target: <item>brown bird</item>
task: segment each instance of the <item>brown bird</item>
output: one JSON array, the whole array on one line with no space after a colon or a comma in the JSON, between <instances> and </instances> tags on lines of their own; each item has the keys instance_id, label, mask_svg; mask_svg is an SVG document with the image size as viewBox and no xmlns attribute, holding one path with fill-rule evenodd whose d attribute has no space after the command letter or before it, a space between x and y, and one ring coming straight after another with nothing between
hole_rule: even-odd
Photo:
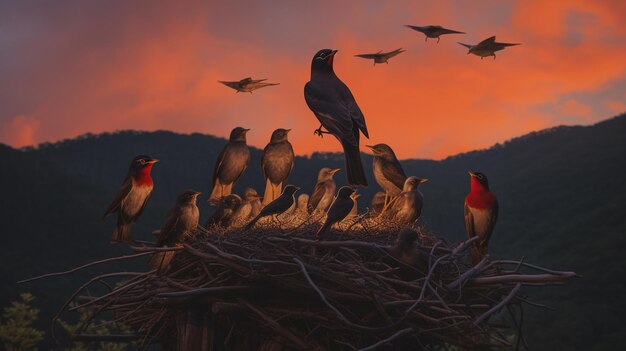
<instances>
[{"instance_id":1,"label":"brown bird","mask_svg":"<svg viewBox=\"0 0 626 351\"><path fill-rule=\"evenodd\" d=\"M367 59L373 59L374 63L374 65L383 63L387 63L388 65L388 60L393 57L403 52L405 52L406 51L401 48L400 48L393 51L383 53L382 51L372 54L359 54L354 56Z\"/></svg>"},{"instance_id":2,"label":"brown bird","mask_svg":"<svg viewBox=\"0 0 626 351\"><path fill-rule=\"evenodd\" d=\"M229 194L222 198L219 205L217 209L210 218L206 221L205 227L208 228L214 225L224 227L228 227L230 224L233 216L242 203L242 199L238 195L234 194Z\"/></svg>"},{"instance_id":3,"label":"brown bird","mask_svg":"<svg viewBox=\"0 0 626 351\"><path fill-rule=\"evenodd\" d=\"M376 215L381 213L384 207L386 199L387 196L385 192L379 191L373 197L371 202L369 211L372 215Z\"/></svg>"},{"instance_id":4,"label":"brown bird","mask_svg":"<svg viewBox=\"0 0 626 351\"><path fill-rule=\"evenodd\" d=\"M490 192L489 187L488 178L482 173L469 171L471 191L466 197L464 209L466 230L470 239L477 236L481 239L472 246L471 252L473 265L479 263L488 253L488 244L491 237L497 220L499 209L498 202L494 194Z\"/></svg>"},{"instance_id":5,"label":"brown bird","mask_svg":"<svg viewBox=\"0 0 626 351\"><path fill-rule=\"evenodd\" d=\"M366 147L370 148L374 154L373 165L375 180L384 191L391 196L397 196L403 189L406 178L407 178L404 171L393 150L386 144L378 144L374 145L366 145Z\"/></svg>"},{"instance_id":6,"label":"brown bird","mask_svg":"<svg viewBox=\"0 0 626 351\"><path fill-rule=\"evenodd\" d=\"M362 195L355 192L350 196L353 201L354 201L354 205L351 210L349 214L346 218L352 218L358 216L358 203L357 199Z\"/></svg>"},{"instance_id":7,"label":"brown bird","mask_svg":"<svg viewBox=\"0 0 626 351\"><path fill-rule=\"evenodd\" d=\"M287 185L280 196L276 199L261 209L260 213L246 226L246 229L249 229L253 227L259 219L268 216L277 216L284 213L290 209L295 202L295 194L300 188L293 185Z\"/></svg>"},{"instance_id":8,"label":"brown bird","mask_svg":"<svg viewBox=\"0 0 626 351\"><path fill-rule=\"evenodd\" d=\"M159 160L143 155L139 155L132 160L126 177L113 200L102 217L102 219L115 212L119 213L116 226L113 232L111 242L123 242L128 243L132 241L131 234L131 225L136 222L143 211L151 195L153 188L153 181L151 175L152 166Z\"/></svg>"},{"instance_id":9,"label":"brown bird","mask_svg":"<svg viewBox=\"0 0 626 351\"><path fill-rule=\"evenodd\" d=\"M250 152L246 142L246 134L251 129L245 129L241 127L236 127L231 132L229 141L222 150L218 157L214 168L212 184L212 192L208 201L212 204L216 204L223 197L232 193L232 188L234 184L241 176L249 164Z\"/></svg>"},{"instance_id":10,"label":"brown bird","mask_svg":"<svg viewBox=\"0 0 626 351\"><path fill-rule=\"evenodd\" d=\"M309 195L305 193L303 193L298 196L297 201L296 211L303 214L308 214Z\"/></svg>"},{"instance_id":11,"label":"brown bird","mask_svg":"<svg viewBox=\"0 0 626 351\"><path fill-rule=\"evenodd\" d=\"M255 80L249 77L236 81L217 81L220 83L224 84L224 85L233 89L237 92L247 92L252 93L252 91L265 87L270 86L279 85L279 83L272 83L264 82L268 79L259 79Z\"/></svg>"},{"instance_id":12,"label":"brown bird","mask_svg":"<svg viewBox=\"0 0 626 351\"><path fill-rule=\"evenodd\" d=\"M411 224L417 220L420 217L423 205L423 195L418 188L419 185L428 181L428 179L411 176L406 179L403 189L396 201L391 205L390 214L395 220L407 224Z\"/></svg>"},{"instance_id":13,"label":"brown bird","mask_svg":"<svg viewBox=\"0 0 626 351\"><path fill-rule=\"evenodd\" d=\"M412 228L406 227L399 232L390 253L396 260L410 267L423 267L425 261L419 251L419 234ZM409 272L407 271L403 274L405 275Z\"/></svg>"},{"instance_id":14,"label":"brown bird","mask_svg":"<svg viewBox=\"0 0 626 351\"><path fill-rule=\"evenodd\" d=\"M202 193L192 190L187 190L179 194L175 207L169 213L164 224L159 232L157 244L158 247L170 247L180 245L180 243L192 236L198 225L199 217L199 210L196 204L196 199ZM151 265L161 272L165 271L168 267L175 252L158 252L153 255L151 259Z\"/></svg>"},{"instance_id":15,"label":"brown bird","mask_svg":"<svg viewBox=\"0 0 626 351\"><path fill-rule=\"evenodd\" d=\"M335 195L336 185L335 181L333 179L333 175L341 169L322 168L319 172L317 182L314 188L311 196L309 200L309 213L316 211L326 212L333 200Z\"/></svg>"},{"instance_id":16,"label":"brown bird","mask_svg":"<svg viewBox=\"0 0 626 351\"><path fill-rule=\"evenodd\" d=\"M319 240L335 223L339 223L347 217L356 204L356 199L351 196L355 191L354 189L348 186L342 186L339 190L337 195L329 209L325 222L315 235Z\"/></svg>"},{"instance_id":17,"label":"brown bird","mask_svg":"<svg viewBox=\"0 0 626 351\"><path fill-rule=\"evenodd\" d=\"M263 199L263 205L266 205L281 195L284 186L293 168L295 156L292 146L288 140L288 134L291 129L276 129L272 134L271 139L268 145L264 149L262 157L262 167L263 175L266 181L265 193Z\"/></svg>"},{"instance_id":18,"label":"brown bird","mask_svg":"<svg viewBox=\"0 0 626 351\"><path fill-rule=\"evenodd\" d=\"M255 189L251 188L248 188L244 191L241 203L234 212L230 222L236 224L246 222L251 218L256 217L260 211L262 207L260 199Z\"/></svg>"}]
</instances>

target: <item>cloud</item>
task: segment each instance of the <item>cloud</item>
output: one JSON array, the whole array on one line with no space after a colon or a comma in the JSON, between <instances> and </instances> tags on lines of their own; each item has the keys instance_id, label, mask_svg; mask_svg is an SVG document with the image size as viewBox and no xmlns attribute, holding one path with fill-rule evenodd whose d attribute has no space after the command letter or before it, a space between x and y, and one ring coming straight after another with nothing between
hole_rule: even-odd
<instances>
[{"instance_id":1,"label":"cloud","mask_svg":"<svg viewBox=\"0 0 626 351\"><path fill-rule=\"evenodd\" d=\"M9 123L3 124L0 128L0 138L2 138L3 142L16 147L20 147L34 145L37 139L37 135L39 131L39 122L37 119L23 115L18 115L10 119Z\"/></svg>"}]
</instances>

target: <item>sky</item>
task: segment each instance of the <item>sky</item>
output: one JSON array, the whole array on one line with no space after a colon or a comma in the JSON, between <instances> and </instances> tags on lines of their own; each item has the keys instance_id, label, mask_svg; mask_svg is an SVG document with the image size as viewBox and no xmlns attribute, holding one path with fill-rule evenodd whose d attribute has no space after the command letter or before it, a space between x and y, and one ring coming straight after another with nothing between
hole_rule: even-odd
<instances>
[{"instance_id":1,"label":"sky","mask_svg":"<svg viewBox=\"0 0 626 351\"><path fill-rule=\"evenodd\" d=\"M330 135L321 139L312 132L320 125L304 101L303 88L310 76L310 63L314 53L323 48L339 49L334 61L336 74L349 86L365 116L371 138L361 144L388 143L400 158L440 158L466 151L485 148L517 136L556 125L591 124L626 111L626 1L527 0L523 1L250 1L0 1L0 142L16 147L52 142L85 134L125 130L170 130L183 133L203 133L226 137L234 126L250 127L249 144L263 148L275 128L292 128L290 138L297 154L340 150L339 143ZM494 34L499 41L523 44L497 53L497 60L470 55L457 42L476 43ZM281 83L249 94L237 93L216 81L235 80L250 76ZM439 45L403 25L439 24L468 34L443 36ZM381 66L353 55L400 48L407 50Z\"/></svg>"}]
</instances>

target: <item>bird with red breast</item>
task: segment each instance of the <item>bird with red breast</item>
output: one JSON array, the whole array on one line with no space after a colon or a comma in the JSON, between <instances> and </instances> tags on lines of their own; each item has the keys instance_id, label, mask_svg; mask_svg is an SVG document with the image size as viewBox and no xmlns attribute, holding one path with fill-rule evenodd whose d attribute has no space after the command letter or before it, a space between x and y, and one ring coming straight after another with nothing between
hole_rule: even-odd
<instances>
[{"instance_id":1,"label":"bird with red breast","mask_svg":"<svg viewBox=\"0 0 626 351\"><path fill-rule=\"evenodd\" d=\"M132 241L131 234L131 225L137 221L144 209L151 195L153 188L153 181L151 175L152 166L159 160L145 155L139 155L132 160L126 177L119 189L114 199L109 206L102 217L103 219L115 212L119 213L117 223L112 235L111 242L123 242L128 243Z\"/></svg>"},{"instance_id":2,"label":"bird with red breast","mask_svg":"<svg viewBox=\"0 0 626 351\"><path fill-rule=\"evenodd\" d=\"M490 191L487 177L481 172L469 171L471 192L466 196L464 209L466 230L470 239L478 237L478 241L473 244L471 249L472 263L476 264L482 260L488 253L488 244L494 230L498 215L498 202L496 196Z\"/></svg>"}]
</instances>

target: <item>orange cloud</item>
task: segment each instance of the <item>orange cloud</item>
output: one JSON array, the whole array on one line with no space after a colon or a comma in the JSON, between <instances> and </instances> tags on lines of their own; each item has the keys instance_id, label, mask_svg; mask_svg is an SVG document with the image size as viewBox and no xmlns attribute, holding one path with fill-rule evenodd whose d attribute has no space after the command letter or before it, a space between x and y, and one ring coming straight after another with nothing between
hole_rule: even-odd
<instances>
[{"instance_id":1,"label":"orange cloud","mask_svg":"<svg viewBox=\"0 0 626 351\"><path fill-rule=\"evenodd\" d=\"M0 129L0 136L7 144L19 147L34 145L36 142L39 129L39 121L31 117L23 115L19 115L12 118L9 123L3 125Z\"/></svg>"}]
</instances>

